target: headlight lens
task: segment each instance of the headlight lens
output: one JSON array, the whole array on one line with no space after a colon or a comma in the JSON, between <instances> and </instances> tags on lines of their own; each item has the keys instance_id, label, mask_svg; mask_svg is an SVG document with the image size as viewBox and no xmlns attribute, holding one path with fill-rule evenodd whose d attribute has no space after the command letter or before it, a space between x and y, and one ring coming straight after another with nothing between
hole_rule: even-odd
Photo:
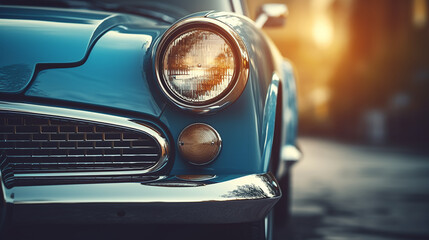
<instances>
[{"instance_id":1,"label":"headlight lens","mask_svg":"<svg viewBox=\"0 0 429 240\"><path fill-rule=\"evenodd\" d=\"M243 92L249 76L249 63L246 48L241 36L230 27L221 21L207 17L191 17L182 20L170 27L164 34L155 50L155 72L160 89L170 102L181 109L200 114L214 112L222 109L236 101Z\"/></svg>"},{"instance_id":2,"label":"headlight lens","mask_svg":"<svg viewBox=\"0 0 429 240\"><path fill-rule=\"evenodd\" d=\"M174 38L166 49L162 63L164 79L167 86L172 93L182 101L193 104L203 104L212 101L221 96L229 89L233 82L233 78L235 70L235 58L233 50L229 42L222 36L212 31L203 29L194 29L181 34Z\"/></svg>"}]
</instances>

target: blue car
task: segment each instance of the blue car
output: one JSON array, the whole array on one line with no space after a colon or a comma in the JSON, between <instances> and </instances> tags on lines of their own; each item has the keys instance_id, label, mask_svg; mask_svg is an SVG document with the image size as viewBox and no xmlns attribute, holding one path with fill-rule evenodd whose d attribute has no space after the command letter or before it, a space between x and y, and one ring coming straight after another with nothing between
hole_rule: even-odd
<instances>
[{"instance_id":1,"label":"blue car","mask_svg":"<svg viewBox=\"0 0 429 240\"><path fill-rule=\"evenodd\" d=\"M204 1L200 0L114 1L15 1L4 1L0 9L0 176L1 181L0 222L3 233L13 225L38 223L55 224L81 223L86 224L214 224L240 224L241 239L270 239L273 221L285 221L288 215L290 166L301 157L296 145L297 119L295 80L293 68L261 30L265 26L275 27L284 24L287 8L281 4L264 4L256 21L249 20L245 2L238 0Z\"/></svg>"}]
</instances>

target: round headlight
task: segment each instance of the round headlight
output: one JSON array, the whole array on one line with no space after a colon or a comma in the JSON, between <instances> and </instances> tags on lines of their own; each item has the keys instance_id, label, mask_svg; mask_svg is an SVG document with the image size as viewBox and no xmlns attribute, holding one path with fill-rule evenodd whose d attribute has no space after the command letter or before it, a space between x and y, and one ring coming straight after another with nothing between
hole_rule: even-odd
<instances>
[{"instance_id":1,"label":"round headlight","mask_svg":"<svg viewBox=\"0 0 429 240\"><path fill-rule=\"evenodd\" d=\"M170 43L165 52L162 67L163 77L168 88L176 97L185 102L193 104L203 104L213 100L220 96L231 86L235 69L234 54L230 43L222 36L210 30L193 29L178 36Z\"/></svg>"},{"instance_id":2,"label":"round headlight","mask_svg":"<svg viewBox=\"0 0 429 240\"><path fill-rule=\"evenodd\" d=\"M175 104L183 109L189 109L198 112L206 112L223 107L234 101L241 94L247 81L248 73L248 59L244 44L239 36L228 26L216 20L205 18L190 18L173 25L164 35L156 51L156 71L159 83L165 95Z\"/></svg>"}]
</instances>

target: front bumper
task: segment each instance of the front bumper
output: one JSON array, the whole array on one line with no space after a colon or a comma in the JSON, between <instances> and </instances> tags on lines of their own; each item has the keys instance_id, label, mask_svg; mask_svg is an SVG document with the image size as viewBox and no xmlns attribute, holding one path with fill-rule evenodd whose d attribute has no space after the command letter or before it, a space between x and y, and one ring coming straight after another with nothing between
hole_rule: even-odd
<instances>
[{"instance_id":1,"label":"front bumper","mask_svg":"<svg viewBox=\"0 0 429 240\"><path fill-rule=\"evenodd\" d=\"M161 223L233 223L257 221L263 219L281 196L278 184L271 173L240 176L216 176L211 179L201 180L187 180L177 177L170 177L148 182L53 185L35 186L17 186L9 189L3 188L3 195L4 201L2 213L6 215L7 221L20 224L25 223Z\"/></svg>"}]
</instances>

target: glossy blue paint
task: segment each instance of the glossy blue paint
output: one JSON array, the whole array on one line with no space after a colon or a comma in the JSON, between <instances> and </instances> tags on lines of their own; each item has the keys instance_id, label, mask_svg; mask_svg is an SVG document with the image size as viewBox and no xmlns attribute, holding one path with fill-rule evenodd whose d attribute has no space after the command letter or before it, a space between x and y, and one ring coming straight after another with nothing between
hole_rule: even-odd
<instances>
[{"instance_id":1,"label":"glossy blue paint","mask_svg":"<svg viewBox=\"0 0 429 240\"><path fill-rule=\"evenodd\" d=\"M267 172L273 143L277 99L279 83L279 77L272 78L273 66L264 38L259 34L252 23L241 17L227 13L216 13L207 15L228 24L238 33L242 36L248 51L250 61L249 78L247 85L243 93L237 101L225 109L213 115L197 115L183 112L169 104L162 115L161 120L170 130L176 141L182 129L193 123L200 122L210 124L218 131L222 139L222 149L217 159L206 166L195 166L188 163L178 154L171 174L242 174L262 172Z\"/></svg>"},{"instance_id":2,"label":"glossy blue paint","mask_svg":"<svg viewBox=\"0 0 429 240\"><path fill-rule=\"evenodd\" d=\"M274 60L271 53L272 49L268 46L265 36L255 26L249 19L239 15L222 12L209 14L208 17L214 18L227 24L242 37L248 52L250 61L249 76L249 82L252 86L252 97L246 101L252 101L255 107L256 123L258 134L259 147L260 151L261 164L257 170L259 172L267 172L271 154L272 143L274 135L276 104L278 92L279 78L273 79L273 74L276 70Z\"/></svg>"},{"instance_id":3,"label":"glossy blue paint","mask_svg":"<svg viewBox=\"0 0 429 240\"><path fill-rule=\"evenodd\" d=\"M11 93L15 93L23 90L31 80L37 64L46 63L71 63L80 61L84 58L88 48L102 32L110 27L118 21L122 21L120 17L110 15L112 14L98 12L66 11L68 10L16 7L0 7L0 31L1 35L0 40L0 92Z\"/></svg>"},{"instance_id":4,"label":"glossy blue paint","mask_svg":"<svg viewBox=\"0 0 429 240\"><path fill-rule=\"evenodd\" d=\"M263 151L262 154L262 160L264 164L263 171L266 172L268 171L272 150L273 145L276 116L276 111L278 92L280 80L277 74L273 74L273 78L268 90L266 99L265 104L263 119L262 130L262 137L263 141L261 142Z\"/></svg>"},{"instance_id":5,"label":"glossy blue paint","mask_svg":"<svg viewBox=\"0 0 429 240\"><path fill-rule=\"evenodd\" d=\"M35 79L34 83L25 94L28 96L32 96L69 101L134 111L158 117L163 106L162 102L156 101L149 84L154 82L150 55L154 41L166 28L158 27L146 28L142 30L140 26L130 25L123 25L114 28L103 35L95 44L87 60L83 65L72 68L58 68L41 71Z\"/></svg>"},{"instance_id":6,"label":"glossy blue paint","mask_svg":"<svg viewBox=\"0 0 429 240\"><path fill-rule=\"evenodd\" d=\"M182 111L176 107L168 104L160 119L169 129L175 141L183 129L190 124L199 122L208 124L215 128L219 133L222 139L222 148L220 153L216 160L205 166L196 166L190 164L177 153L171 174L227 174L245 174L262 172L263 166L261 159L261 151L259 139L261 130L258 123L258 116L256 111L256 106L253 100L253 94L254 82L249 79L248 83L244 91L237 101L226 108L212 115L198 115ZM175 146L177 152L177 146Z\"/></svg>"},{"instance_id":7,"label":"glossy blue paint","mask_svg":"<svg viewBox=\"0 0 429 240\"><path fill-rule=\"evenodd\" d=\"M282 74L284 80L283 82L285 94L283 95L285 99L284 100L283 108L284 114L284 122L285 122L284 126L286 130L285 144L290 145L296 145L297 132L298 126L297 96L296 81L292 64L286 59L284 59L281 66Z\"/></svg>"},{"instance_id":8,"label":"glossy blue paint","mask_svg":"<svg viewBox=\"0 0 429 240\"><path fill-rule=\"evenodd\" d=\"M267 144L263 150L264 171L268 170L269 163L272 145L269 141L276 134L281 134L281 146L287 144L292 145L296 145L296 141L298 125L298 120L296 88L296 81L291 63L282 57L276 46L251 23L247 19L240 16L227 13L213 13L208 16L224 22L230 26L243 37L247 47L251 61L251 65L250 74L258 76L255 78L259 83L259 92L262 94L270 94L266 88L272 79L268 75L274 72L279 74L279 82L281 82L282 100L282 133L274 133L274 125L270 123L275 120L275 108L268 114L264 113L260 115L271 119L262 121L261 130L273 128L272 131L267 131L260 135L269 140L260 139L262 145ZM255 93L255 98L262 107L258 108L267 110L267 104L273 104L274 99L277 99L278 92L271 99L269 98L265 101L261 98L257 98L258 93ZM266 105L261 105L263 103Z\"/></svg>"}]
</instances>

